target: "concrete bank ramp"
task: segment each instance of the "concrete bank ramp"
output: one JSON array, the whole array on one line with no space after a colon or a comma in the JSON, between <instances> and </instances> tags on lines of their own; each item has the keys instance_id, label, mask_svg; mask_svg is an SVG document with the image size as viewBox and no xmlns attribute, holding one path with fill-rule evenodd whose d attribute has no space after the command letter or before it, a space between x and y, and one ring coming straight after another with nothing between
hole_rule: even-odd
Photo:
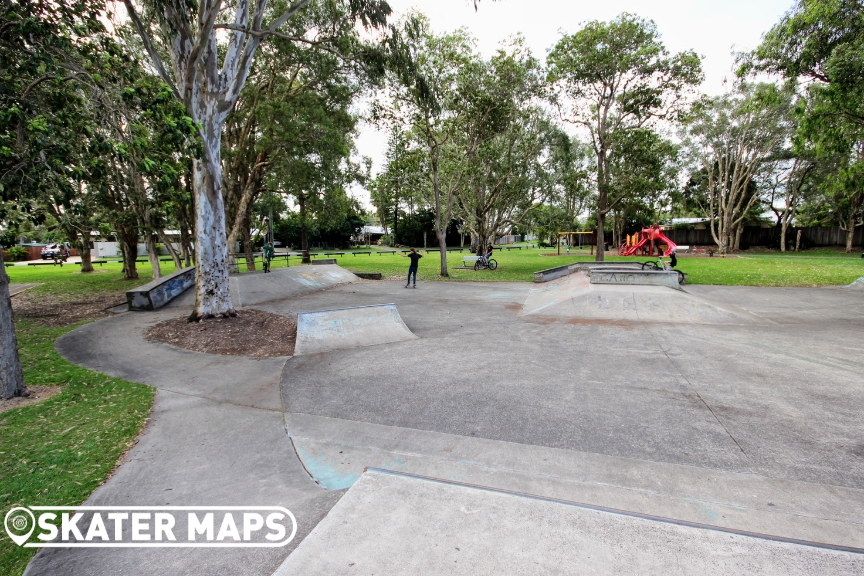
<instances>
[{"instance_id":1,"label":"concrete bank ramp","mask_svg":"<svg viewBox=\"0 0 864 576\"><path fill-rule=\"evenodd\" d=\"M588 277L580 271L563 278L544 284L530 292L523 305L522 314L575 319L631 321L701 323L748 323L758 320L754 316L692 295L683 290L660 286L591 284Z\"/></svg>"},{"instance_id":2,"label":"concrete bank ramp","mask_svg":"<svg viewBox=\"0 0 864 576\"><path fill-rule=\"evenodd\" d=\"M403 322L395 304L385 304L338 309L304 312L298 313L295 355L313 354L332 350L375 345L408 340L417 338Z\"/></svg>"},{"instance_id":3,"label":"concrete bank ramp","mask_svg":"<svg viewBox=\"0 0 864 576\"><path fill-rule=\"evenodd\" d=\"M246 307L283 299L339 285L359 281L358 277L337 265L309 265L274 269L271 273L255 272L232 275L230 279L231 295L232 301L236 307Z\"/></svg>"},{"instance_id":4,"label":"concrete bank ramp","mask_svg":"<svg viewBox=\"0 0 864 576\"><path fill-rule=\"evenodd\" d=\"M864 569L864 555L673 522L650 517L454 483L371 469L364 473L273 575L318 574L375 574L381 576L411 574L532 574L561 573L602 575L625 574L666 574L695 575L761 574L766 576L843 575L861 574Z\"/></svg>"},{"instance_id":5,"label":"concrete bank ramp","mask_svg":"<svg viewBox=\"0 0 864 576\"><path fill-rule=\"evenodd\" d=\"M849 288L860 290L864 291L864 276L861 277L847 286Z\"/></svg>"}]
</instances>

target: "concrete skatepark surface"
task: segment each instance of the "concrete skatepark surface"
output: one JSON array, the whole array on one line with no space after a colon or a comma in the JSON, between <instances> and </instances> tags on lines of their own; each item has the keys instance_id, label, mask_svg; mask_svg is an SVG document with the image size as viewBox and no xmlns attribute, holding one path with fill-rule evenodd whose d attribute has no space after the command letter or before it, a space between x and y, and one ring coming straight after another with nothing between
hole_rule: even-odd
<instances>
[{"instance_id":1,"label":"concrete skatepark surface","mask_svg":"<svg viewBox=\"0 0 864 576\"><path fill-rule=\"evenodd\" d=\"M514 495L445 482L410 478L396 474L368 471L279 569L275 575L360 573L381 575L438 574L664 574L717 575L754 573L775 576L824 574L841 575L860 574L864 567L864 556L715 531L529 497Z\"/></svg>"},{"instance_id":2,"label":"concrete skatepark surface","mask_svg":"<svg viewBox=\"0 0 864 576\"><path fill-rule=\"evenodd\" d=\"M178 573L271 574L348 489L345 510L337 507L303 547L331 549L334 562L364 549L370 562L388 556L427 558L442 573L470 573L484 557L493 568L498 543L492 530L474 544L475 564L445 570L443 554L452 552L419 513L436 497L469 503L487 498L463 486L423 487L423 480L380 484L380 495L368 499L366 466L717 527L864 550L864 392L859 375L864 308L857 292L840 288L805 289L687 286L685 292L659 287L607 287L662 299L663 290L676 296L662 310L692 301L697 312L663 320L642 314L648 305L635 300L639 316L595 317L573 303L587 293L577 282L537 293L529 283L425 283L408 292L397 282L355 282L334 271L334 288L289 292L277 278L253 278L255 308L282 314L393 303L416 339L260 362L187 352L143 340L148 325L188 310L189 293L159 312L129 313L84 326L57 341L65 357L94 369L158 386L152 421L117 473L87 503L284 505L296 515L300 533L288 549L212 551L55 550L38 554L27 574L59 574L61 566L76 566L88 574L163 574L167 567ZM752 540L737 535L730 553L752 555L751 571L783 569L791 574L861 572L859 554L827 558L818 548L789 544L794 565L777 564L777 549L748 544ZM526 535L524 556L533 561L570 558L554 543L577 522L566 513L507 494L485 504L502 513L549 519L545 541ZM598 534L633 534L620 561L661 568L668 559L662 547L649 555L657 531L605 524ZM714 537L672 531L692 557L677 555L680 565L708 566L710 556L700 556ZM348 564L332 570L300 550L278 573L348 573ZM379 515L352 525L351 542L329 529L348 512L367 514ZM483 522L465 526L464 535L485 531ZM613 564L599 564L595 574L613 573ZM402 536L378 542L389 529ZM264 283L283 296L268 298ZM561 564L548 570L574 571ZM708 309L721 320L700 315Z\"/></svg>"}]
</instances>

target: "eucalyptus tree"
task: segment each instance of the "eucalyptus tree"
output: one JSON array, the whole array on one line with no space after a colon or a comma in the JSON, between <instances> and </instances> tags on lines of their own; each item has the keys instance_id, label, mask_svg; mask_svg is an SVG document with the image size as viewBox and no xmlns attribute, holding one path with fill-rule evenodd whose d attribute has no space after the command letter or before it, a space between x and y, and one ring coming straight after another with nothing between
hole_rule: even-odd
<instances>
[{"instance_id":1,"label":"eucalyptus tree","mask_svg":"<svg viewBox=\"0 0 864 576\"><path fill-rule=\"evenodd\" d=\"M395 126L388 138L388 146L382 170L369 182L370 198L386 234L390 234L391 228L394 239L398 231L400 209L405 206L412 210L420 202L420 198L428 197L428 181L424 178L427 172L426 159L423 149L419 148L399 126Z\"/></svg>"},{"instance_id":2,"label":"eucalyptus tree","mask_svg":"<svg viewBox=\"0 0 864 576\"><path fill-rule=\"evenodd\" d=\"M524 45L520 36L501 47L490 59L477 59L467 67L460 83L460 105L466 112L463 129L452 137L448 149L456 153L446 154L447 161L455 164L451 172L466 174L456 189L456 214L479 242L478 250L485 252L486 243L505 230L519 224L532 208L549 195L551 187L547 171L552 130L551 123L538 104L544 83L539 63Z\"/></svg>"},{"instance_id":3,"label":"eucalyptus tree","mask_svg":"<svg viewBox=\"0 0 864 576\"><path fill-rule=\"evenodd\" d=\"M686 129L685 141L692 159L701 167L705 178L707 203L704 208L705 216L709 218L712 237L722 253L738 250L745 220L750 210L760 199L753 180L762 164L779 155L791 137L794 125L791 115L794 95L787 87L780 88L773 84L753 84L739 81L732 92L699 103L694 107Z\"/></svg>"},{"instance_id":4,"label":"eucalyptus tree","mask_svg":"<svg viewBox=\"0 0 864 576\"><path fill-rule=\"evenodd\" d=\"M480 145L471 161L469 176L457 193L457 216L478 242L477 253L485 253L487 244L522 223L534 209L552 196L554 184L550 163L553 129L548 119L541 109L531 106L521 110L500 133Z\"/></svg>"},{"instance_id":5,"label":"eucalyptus tree","mask_svg":"<svg viewBox=\"0 0 864 576\"><path fill-rule=\"evenodd\" d=\"M781 253L787 250L787 231L795 219L801 206L816 198L817 187L821 187L825 164L803 154L789 154L772 161L766 162L757 179L764 203L774 214L777 220L776 224L780 229L779 242Z\"/></svg>"},{"instance_id":6,"label":"eucalyptus tree","mask_svg":"<svg viewBox=\"0 0 864 576\"><path fill-rule=\"evenodd\" d=\"M446 230L452 218L457 190L463 185L466 174L464 159L476 151L476 143L465 149L456 149L452 141L455 135L464 133L469 113L460 96L460 91L476 66L478 59L474 51L474 39L463 30L438 36L428 31L428 23L423 17L415 16L404 23L405 35L404 51L421 81L406 77L398 69L392 72L388 102L376 110L377 116L386 118L395 124L408 127L427 156L427 176L429 183L429 204L434 207L435 215L434 227L440 248L440 275L447 276Z\"/></svg>"},{"instance_id":7,"label":"eucalyptus tree","mask_svg":"<svg viewBox=\"0 0 864 576\"><path fill-rule=\"evenodd\" d=\"M250 233L251 207L264 190L273 159L277 156L292 153L294 141L312 133L304 130L290 118L306 115L295 108L310 105L309 92L324 100L350 102L380 76L379 47L362 40L353 20L351 4L346 0L315 2L286 22L278 35L260 49L240 96L226 119L222 141L224 192L227 222L229 252L233 252L238 240L243 246L249 268L254 267Z\"/></svg>"},{"instance_id":8,"label":"eucalyptus tree","mask_svg":"<svg viewBox=\"0 0 864 576\"><path fill-rule=\"evenodd\" d=\"M620 245L625 223L625 217L629 214L635 217L640 214L653 225L661 220L661 213L671 205L672 197L678 186L678 178L680 170L678 146L653 130L644 128L620 133L615 138L618 151L610 165L610 197L614 198L613 223L613 245Z\"/></svg>"},{"instance_id":9,"label":"eucalyptus tree","mask_svg":"<svg viewBox=\"0 0 864 576\"><path fill-rule=\"evenodd\" d=\"M202 154L192 165L195 213L196 301L193 319L234 314L229 292L226 224L222 191L221 137L226 118L242 93L260 45L269 38L280 37L298 42L309 42L306 32L292 37L281 32L282 27L314 1L298 0L292 3L242 0L226 3L221 0L190 2L183 0L124 0L124 4L155 69L196 123L202 144ZM349 3L349 18L367 27L382 28L390 11L389 6L383 0L356 0ZM171 62L166 66L161 55L168 53Z\"/></svg>"},{"instance_id":10,"label":"eucalyptus tree","mask_svg":"<svg viewBox=\"0 0 864 576\"><path fill-rule=\"evenodd\" d=\"M559 129L551 133L551 144L548 168L552 181L552 188L550 201L563 210L566 217L562 224L569 232L578 227L578 217L585 211L592 199L594 191L591 180L590 162L591 150L582 140L575 136L570 135Z\"/></svg>"},{"instance_id":11,"label":"eucalyptus tree","mask_svg":"<svg viewBox=\"0 0 864 576\"><path fill-rule=\"evenodd\" d=\"M662 42L655 23L624 12L610 23L591 21L580 31L562 37L548 56L549 79L555 90L561 117L587 132L596 160L597 201L596 206L598 243L602 242L606 215L613 207L610 202L611 182L610 165L616 152L615 143L618 133L648 127L660 120L676 120L688 93L702 81L700 58L692 50L671 55ZM598 251L597 260L603 261L603 251Z\"/></svg>"},{"instance_id":12,"label":"eucalyptus tree","mask_svg":"<svg viewBox=\"0 0 864 576\"><path fill-rule=\"evenodd\" d=\"M85 151L91 125L87 110L87 100L99 91L99 73L106 71L102 66L103 60L111 62L110 53L105 53L103 46L112 47L110 42L105 43L105 28L101 20L105 4L92 0L58 0L48 3L23 0L8 0L0 3L0 199L37 218L43 217L32 213L46 209L45 203L55 198L74 198L83 177L81 155ZM0 392L3 398L27 394L18 356L5 268L0 274ZM77 234L69 240L77 243Z\"/></svg>"},{"instance_id":13,"label":"eucalyptus tree","mask_svg":"<svg viewBox=\"0 0 864 576\"><path fill-rule=\"evenodd\" d=\"M802 86L802 102L798 109L799 125L796 136L798 150L805 149L826 165L835 166L825 183L829 189L823 198L831 221L847 230L846 250L850 252L854 229L864 220L864 189L862 183L864 152L864 73L864 5L858 0L798 0L790 10L766 33L760 46L751 53L743 55L739 74L744 75L751 71L776 73ZM809 206L808 210L820 211L819 207Z\"/></svg>"},{"instance_id":14,"label":"eucalyptus tree","mask_svg":"<svg viewBox=\"0 0 864 576\"><path fill-rule=\"evenodd\" d=\"M406 25L405 50L412 74L407 81L404 74L392 74L388 106L379 107L379 114L400 125L410 127L410 133L426 155L428 204L435 209L434 227L440 249L440 275L448 276L446 245L447 230L453 218L458 194L467 187L473 170L472 165L480 147L502 133L512 122L519 104L519 95L529 100L537 90L538 78L536 61L518 40L486 62L476 53L474 39L463 30L437 36L428 30L428 23L421 17L415 17Z\"/></svg>"}]
</instances>

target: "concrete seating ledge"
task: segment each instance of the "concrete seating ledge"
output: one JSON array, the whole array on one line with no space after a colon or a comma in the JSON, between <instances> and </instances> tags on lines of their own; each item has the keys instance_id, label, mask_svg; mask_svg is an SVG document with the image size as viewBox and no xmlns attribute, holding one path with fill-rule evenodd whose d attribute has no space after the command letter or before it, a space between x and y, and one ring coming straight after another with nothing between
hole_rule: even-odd
<instances>
[{"instance_id":1,"label":"concrete seating ledge","mask_svg":"<svg viewBox=\"0 0 864 576\"><path fill-rule=\"evenodd\" d=\"M541 283L546 282L577 272L589 272L594 268L612 268L641 269L641 262L608 262L584 261L564 265L540 271L534 272L534 283Z\"/></svg>"},{"instance_id":2,"label":"concrete seating ledge","mask_svg":"<svg viewBox=\"0 0 864 576\"><path fill-rule=\"evenodd\" d=\"M126 293L129 310L155 310L164 306L173 299L181 294L195 283L195 267L191 266L159 278L139 287L127 291Z\"/></svg>"}]
</instances>

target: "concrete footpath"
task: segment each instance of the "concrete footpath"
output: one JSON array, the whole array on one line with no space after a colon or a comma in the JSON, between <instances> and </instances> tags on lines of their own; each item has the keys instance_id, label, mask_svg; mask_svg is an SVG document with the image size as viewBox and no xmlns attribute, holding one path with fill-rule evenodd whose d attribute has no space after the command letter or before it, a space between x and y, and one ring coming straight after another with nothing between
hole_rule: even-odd
<instances>
[{"instance_id":1,"label":"concrete footpath","mask_svg":"<svg viewBox=\"0 0 864 576\"><path fill-rule=\"evenodd\" d=\"M180 314L189 307L189 294L158 312L129 313L85 325L57 340L56 349L70 361L107 374L149 384L158 388L150 420L114 476L92 494L86 505L257 505L284 506L293 512L299 524L296 539L285 548L175 549L96 548L90 549L42 549L27 568L26 575L160 575L165 574L202 575L269 575L325 514L343 492L322 489L309 477L296 457L290 438L285 434L279 391L279 378L286 357L261 360L194 353L145 340L144 335L152 324Z\"/></svg>"}]
</instances>

